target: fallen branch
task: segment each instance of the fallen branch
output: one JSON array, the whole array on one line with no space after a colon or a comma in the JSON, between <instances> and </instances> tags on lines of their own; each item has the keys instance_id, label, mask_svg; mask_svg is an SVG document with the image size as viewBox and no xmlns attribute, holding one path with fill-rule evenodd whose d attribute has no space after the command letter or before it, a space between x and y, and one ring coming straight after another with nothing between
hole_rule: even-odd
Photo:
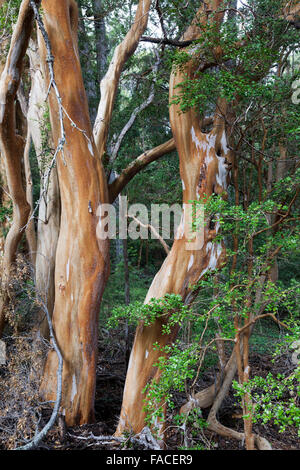
<instances>
[{"instance_id":1,"label":"fallen branch","mask_svg":"<svg viewBox=\"0 0 300 470\"><path fill-rule=\"evenodd\" d=\"M99 444L104 445L112 444L114 442L125 445L128 443L136 444L138 446L143 446L145 450L161 450L161 448L153 436L149 428L145 426L142 431L138 434L136 436L122 437L108 436L104 435L96 436L91 432L88 437L82 436L78 436L69 433L69 436L73 437L73 438L86 441L91 439L98 442Z\"/></svg>"}]
</instances>

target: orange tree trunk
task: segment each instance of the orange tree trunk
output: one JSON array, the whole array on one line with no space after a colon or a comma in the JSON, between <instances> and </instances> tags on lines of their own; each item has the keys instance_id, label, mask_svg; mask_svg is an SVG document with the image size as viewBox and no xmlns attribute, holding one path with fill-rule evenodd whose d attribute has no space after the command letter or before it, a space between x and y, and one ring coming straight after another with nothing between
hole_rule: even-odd
<instances>
[{"instance_id":1,"label":"orange tree trunk","mask_svg":"<svg viewBox=\"0 0 300 470\"><path fill-rule=\"evenodd\" d=\"M145 304L152 298L159 298L168 293L180 294L187 304L193 295L190 286L198 282L208 270L216 269L224 262L225 248L223 243L212 243L218 232L218 222L205 224L202 236L191 232L191 219L188 215L189 201L200 201L205 202L204 195L221 194L226 192L231 153L227 146L225 122L224 116L227 111L225 101L219 100L218 107L213 119L213 126L211 131L207 133L201 132L202 122L198 114L192 109L185 113L179 113L179 107L174 105L170 106L170 121L180 161L180 171L183 188L183 216L172 248L152 283L145 300ZM120 435L125 430L132 430L137 434L145 425L144 399L143 389L152 380L158 380L161 372L152 366L163 353L157 348L153 349L153 344L157 342L161 348L171 343L177 335L178 327L173 328L170 335L162 334L162 321L158 318L153 325L146 327L142 324L138 325L128 368L123 398L121 413L116 435ZM194 60L188 63L184 72L172 71L170 82L170 96L171 100L179 89L175 87L185 79L185 73L192 78L195 67L200 67ZM182 39L187 40L198 38L201 31L193 23ZM157 423L162 435L163 431L161 424ZM219 5L214 1L214 9Z\"/></svg>"},{"instance_id":2,"label":"orange tree trunk","mask_svg":"<svg viewBox=\"0 0 300 470\"><path fill-rule=\"evenodd\" d=\"M13 33L5 65L0 78L0 152L4 162L9 193L13 203L13 221L5 240L2 270L0 305L0 334L1 336L5 323L5 308L7 303L9 282L12 266L15 260L18 246L21 240L28 218L30 210L30 206L27 201L23 173L24 169L23 162L23 158L25 146L25 140L17 133L16 124L16 111L15 100L23 68L23 59L28 45L33 23L33 14L29 7L29 0L24 0L21 5L18 20Z\"/></svg>"},{"instance_id":3,"label":"orange tree trunk","mask_svg":"<svg viewBox=\"0 0 300 470\"><path fill-rule=\"evenodd\" d=\"M55 278L55 302L53 316L53 325L57 341L63 356L63 376L62 405L67 425L89 422L93 418L93 414L97 352L97 321L102 293L107 279L109 267L108 242L96 240L96 211L100 203L107 202L107 186L103 170L93 138L80 66L77 45L77 6L74 0L42 0L43 19L52 48L56 84L60 92L64 109L78 128L74 127L68 117L64 116L66 142L64 146L64 158L59 154L57 167L61 197L61 223L56 255ZM54 351L50 351L46 363L41 388L42 395L48 400L55 400L56 390L57 357ZM51 122L55 144L60 140L60 126L57 101L52 89L49 102ZM45 67L45 49L40 36L41 52Z\"/></svg>"}]
</instances>

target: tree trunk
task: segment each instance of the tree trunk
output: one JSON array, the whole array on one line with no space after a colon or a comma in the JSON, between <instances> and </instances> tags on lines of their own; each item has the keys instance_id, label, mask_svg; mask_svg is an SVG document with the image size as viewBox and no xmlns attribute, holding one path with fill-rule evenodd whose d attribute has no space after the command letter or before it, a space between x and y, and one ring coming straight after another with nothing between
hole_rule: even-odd
<instances>
[{"instance_id":1,"label":"tree trunk","mask_svg":"<svg viewBox=\"0 0 300 470\"><path fill-rule=\"evenodd\" d=\"M27 132L26 143L24 151L24 165L26 184L26 196L27 200L32 212L33 206L33 185L31 169L30 162L30 158L31 138L30 129L28 128ZM26 238L28 246L29 255L31 262L34 267L36 258L37 241L34 220L32 219L27 223L26 234Z\"/></svg>"},{"instance_id":2,"label":"tree trunk","mask_svg":"<svg viewBox=\"0 0 300 470\"><path fill-rule=\"evenodd\" d=\"M93 418L97 352L97 323L102 293L108 276L109 266L109 240L98 240L96 236L96 212L99 205L108 202L107 185L104 173L94 141L88 112L87 101L82 79L77 46L77 6L74 0L42 0L42 6L44 23L52 48L55 78L65 111L64 120L64 128L66 139L63 149L64 157L59 153L57 167L61 197L61 223L56 255L55 278L55 302L53 316L53 325L57 341L64 359L63 374L62 407L67 426L89 422ZM49 351L41 387L42 394L46 400L55 400L56 390L57 356L54 351ZM56 97L53 88L49 98L51 122L55 146L59 143L61 128ZM40 53L46 69L45 47L41 45ZM77 126L72 125L69 116Z\"/></svg>"},{"instance_id":3,"label":"tree trunk","mask_svg":"<svg viewBox=\"0 0 300 470\"><path fill-rule=\"evenodd\" d=\"M26 198L25 184L23 178L23 160L25 145L24 139L17 133L16 124L16 109L15 100L19 85L23 68L23 59L28 45L33 23L33 13L29 6L29 0L24 0L21 5L18 20L14 30L5 66L1 76L0 85L0 151L4 160L9 191L11 197L13 202L13 221L5 241L2 276L2 290L0 304L0 336L3 330L5 322L5 308L8 296L8 283L13 263L15 259L19 242L20 242L29 216L30 208Z\"/></svg>"},{"instance_id":4,"label":"tree trunk","mask_svg":"<svg viewBox=\"0 0 300 470\"><path fill-rule=\"evenodd\" d=\"M145 304L152 298L159 298L168 293L180 294L185 303L189 303L193 295L190 286L195 284L210 270L219 268L225 260L225 248L223 243L212 243L219 230L218 222L211 220L206 224L201 233L191 232L191 218L188 213L190 206L189 201L200 201L205 204L204 195L221 194L226 192L229 167L231 160L231 153L227 145L225 123L224 117L227 111L225 100L219 100L216 112L213 118L213 129L206 134L201 131L202 121L193 108L185 113L179 113L179 107L174 105L170 106L170 121L180 161L180 171L183 188L183 217L171 250L153 281L146 297ZM162 321L158 318L153 325L146 327L142 324L138 325L128 368L123 398L121 413L116 435L120 435L125 430L133 430L136 434L145 426L145 414L143 410L145 396L142 392L147 383L159 380L160 372L152 366L162 354L159 349L173 342L179 327L174 327L170 335L162 334ZM194 60L187 64L184 72L174 70L171 75L170 84L170 100L178 92L176 86L184 80L186 74L192 78L195 70L199 64ZM194 39L200 36L200 29L193 23L181 39L186 40ZM163 423L156 423L161 435L163 434ZM217 8L219 2L212 2L213 11ZM153 343L158 343L160 347L153 349ZM204 21L202 15L199 21Z\"/></svg>"},{"instance_id":5,"label":"tree trunk","mask_svg":"<svg viewBox=\"0 0 300 470\"><path fill-rule=\"evenodd\" d=\"M60 225L60 200L59 187L56 166L51 171L47 192L43 195L43 187L41 187L41 193L38 213L37 234L37 242L35 270L35 280L37 292L47 306L51 318L54 306L55 294L54 276L56 251ZM30 61L31 83L31 88L28 111L28 126L31 132L33 142L41 175L43 175L52 157L50 150L53 145L51 136L48 135L47 122L48 117L47 106L45 103L46 93L46 85L37 43L31 40L27 51ZM49 338L49 333L48 322L42 309L39 315L40 332L44 337Z\"/></svg>"}]
</instances>

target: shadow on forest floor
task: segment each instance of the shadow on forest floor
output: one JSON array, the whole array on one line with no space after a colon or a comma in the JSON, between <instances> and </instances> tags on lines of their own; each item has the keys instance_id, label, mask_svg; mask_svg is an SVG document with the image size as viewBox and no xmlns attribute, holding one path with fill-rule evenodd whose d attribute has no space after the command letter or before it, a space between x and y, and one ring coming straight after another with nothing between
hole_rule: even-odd
<instances>
[{"instance_id":1,"label":"shadow on forest floor","mask_svg":"<svg viewBox=\"0 0 300 470\"><path fill-rule=\"evenodd\" d=\"M44 443L44 448L60 450L107 449L118 449L118 447L107 444L103 445L94 441L89 436L91 432L95 435L112 435L116 427L120 410L126 370L124 355L124 346L121 341L115 342L110 340L110 349L105 340L100 342L97 375L97 385L95 407L96 423L68 429L62 436L57 427L50 431L47 439ZM290 427L283 433L279 433L277 426L272 424L262 425L254 424L254 431L268 440L274 450L299 450L299 440L296 428ZM234 439L224 438L204 429L200 429L199 434L192 438L190 449L194 448L216 450L244 450L244 444ZM285 372L291 367L289 358L282 356L280 360L273 365L271 356L253 351L250 357L252 375L266 376L270 371L274 374ZM218 416L219 421L224 425L241 432L243 431L243 421L240 416L241 410L234 395L232 390L224 401ZM171 425L166 437L167 450L177 450L183 447L183 439L178 428ZM216 369L212 367L204 373L198 383L199 389L206 387L214 382ZM176 393L174 397L176 407L175 414L186 400L185 394ZM203 410L203 418L207 417L209 411Z\"/></svg>"}]
</instances>

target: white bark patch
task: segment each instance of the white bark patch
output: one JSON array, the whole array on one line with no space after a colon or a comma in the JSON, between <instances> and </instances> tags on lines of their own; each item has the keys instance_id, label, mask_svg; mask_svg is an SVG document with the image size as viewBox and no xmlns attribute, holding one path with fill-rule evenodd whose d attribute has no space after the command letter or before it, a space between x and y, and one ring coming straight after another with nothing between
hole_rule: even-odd
<instances>
[{"instance_id":1,"label":"white bark patch","mask_svg":"<svg viewBox=\"0 0 300 470\"><path fill-rule=\"evenodd\" d=\"M207 135L206 136L207 146L209 152L213 147L213 149L215 148L216 136L217 135L209 134Z\"/></svg>"},{"instance_id":2,"label":"white bark patch","mask_svg":"<svg viewBox=\"0 0 300 470\"><path fill-rule=\"evenodd\" d=\"M128 366L128 370L130 370L133 364L133 360L132 359L133 355L131 352L129 361Z\"/></svg>"},{"instance_id":3,"label":"white bark patch","mask_svg":"<svg viewBox=\"0 0 300 470\"><path fill-rule=\"evenodd\" d=\"M206 246L206 253L212 249L212 242L208 242Z\"/></svg>"},{"instance_id":4,"label":"white bark patch","mask_svg":"<svg viewBox=\"0 0 300 470\"><path fill-rule=\"evenodd\" d=\"M193 254L191 254L188 266L188 272L192 266L194 262L194 258Z\"/></svg>"},{"instance_id":5,"label":"white bark patch","mask_svg":"<svg viewBox=\"0 0 300 470\"><path fill-rule=\"evenodd\" d=\"M201 146L201 143L196 135L193 125L191 131L192 140L194 143L197 149L198 150L202 148L203 148L203 143Z\"/></svg>"},{"instance_id":6,"label":"white bark patch","mask_svg":"<svg viewBox=\"0 0 300 470\"><path fill-rule=\"evenodd\" d=\"M67 282L69 281L70 265L70 260L69 258L67 263L66 270L66 276Z\"/></svg>"},{"instance_id":7,"label":"white bark patch","mask_svg":"<svg viewBox=\"0 0 300 470\"><path fill-rule=\"evenodd\" d=\"M186 188L185 187L185 184L183 180L182 179L182 184L183 192Z\"/></svg>"},{"instance_id":8,"label":"white bark patch","mask_svg":"<svg viewBox=\"0 0 300 470\"><path fill-rule=\"evenodd\" d=\"M147 359L149 354L148 350L146 350L145 355L145 359Z\"/></svg>"},{"instance_id":9,"label":"white bark patch","mask_svg":"<svg viewBox=\"0 0 300 470\"><path fill-rule=\"evenodd\" d=\"M218 159L218 174L216 175L216 179L217 183L225 189L227 188L227 166L225 162L225 157L217 157Z\"/></svg>"},{"instance_id":10,"label":"white bark patch","mask_svg":"<svg viewBox=\"0 0 300 470\"><path fill-rule=\"evenodd\" d=\"M121 416L120 421L120 423L121 427L125 427L125 421Z\"/></svg>"},{"instance_id":11,"label":"white bark patch","mask_svg":"<svg viewBox=\"0 0 300 470\"><path fill-rule=\"evenodd\" d=\"M93 148L90 138L88 141L88 147L89 151L93 158L94 156Z\"/></svg>"},{"instance_id":12,"label":"white bark patch","mask_svg":"<svg viewBox=\"0 0 300 470\"><path fill-rule=\"evenodd\" d=\"M209 264L208 268L212 270L216 268L217 264L217 260L218 260L217 254L214 249L213 249L211 253Z\"/></svg>"},{"instance_id":13,"label":"white bark patch","mask_svg":"<svg viewBox=\"0 0 300 470\"><path fill-rule=\"evenodd\" d=\"M219 215L216 216L216 221L215 228L216 234L218 233L220 226L220 224Z\"/></svg>"},{"instance_id":14,"label":"white bark patch","mask_svg":"<svg viewBox=\"0 0 300 470\"><path fill-rule=\"evenodd\" d=\"M171 266L169 266L166 273L166 277L170 277L171 273Z\"/></svg>"},{"instance_id":15,"label":"white bark patch","mask_svg":"<svg viewBox=\"0 0 300 470\"><path fill-rule=\"evenodd\" d=\"M72 383L71 398L71 402L73 402L74 398L75 397L77 393L77 389L76 380L75 374L73 374Z\"/></svg>"},{"instance_id":16,"label":"white bark patch","mask_svg":"<svg viewBox=\"0 0 300 470\"><path fill-rule=\"evenodd\" d=\"M226 154L227 154L229 150L229 148L227 146L227 141L225 131L223 131L221 139L221 143L222 149L225 155Z\"/></svg>"},{"instance_id":17,"label":"white bark patch","mask_svg":"<svg viewBox=\"0 0 300 470\"><path fill-rule=\"evenodd\" d=\"M184 218L185 212L184 214L185 208L183 205L183 212L181 218L180 223L177 229L175 239L182 239L184 234Z\"/></svg>"},{"instance_id":18,"label":"white bark patch","mask_svg":"<svg viewBox=\"0 0 300 470\"><path fill-rule=\"evenodd\" d=\"M222 252L222 246L223 245L214 243L208 242L206 247L206 251L208 254L209 250L211 250L208 265L201 273L198 279L199 281L207 271L216 269L218 260Z\"/></svg>"}]
</instances>

